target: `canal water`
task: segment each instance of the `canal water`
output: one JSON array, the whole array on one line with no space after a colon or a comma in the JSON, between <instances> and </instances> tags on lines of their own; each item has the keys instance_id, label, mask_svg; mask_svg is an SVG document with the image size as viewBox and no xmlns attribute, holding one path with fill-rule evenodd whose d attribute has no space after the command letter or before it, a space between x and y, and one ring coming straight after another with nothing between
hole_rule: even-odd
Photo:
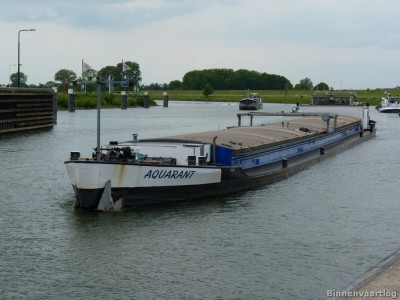
<instances>
[{"instance_id":1,"label":"canal water","mask_svg":"<svg viewBox=\"0 0 400 300\"><path fill-rule=\"evenodd\" d=\"M400 133L400 117L396 114L380 114L371 108L371 118L377 121L377 136L371 140L277 183L250 191L188 203L173 204L113 213L101 213L73 210L74 197L64 164L71 151L81 151L82 156L90 156L96 144L96 110L78 110L73 113L58 112L58 124L51 130L0 136L0 258L0 299L325 299L329 290L340 290L381 259L400 247L400 202L398 198ZM175 102L171 100L168 108L159 107L102 110L102 142L130 140L133 133L139 133L139 139L199 131L220 129L237 124L238 103ZM265 104L263 111L291 111L291 105ZM303 111L318 109L304 106ZM272 117L275 122L283 117Z\"/></svg>"}]
</instances>

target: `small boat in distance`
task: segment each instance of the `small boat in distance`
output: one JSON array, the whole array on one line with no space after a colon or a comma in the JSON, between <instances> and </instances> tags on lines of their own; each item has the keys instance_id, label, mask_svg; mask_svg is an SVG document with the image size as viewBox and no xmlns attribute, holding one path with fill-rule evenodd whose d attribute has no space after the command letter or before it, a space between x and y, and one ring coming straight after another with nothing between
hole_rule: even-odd
<instances>
[{"instance_id":1,"label":"small boat in distance","mask_svg":"<svg viewBox=\"0 0 400 300\"><path fill-rule=\"evenodd\" d=\"M262 109L263 105L263 104L262 100L258 93L250 93L247 97L240 100L239 107L240 110L255 110Z\"/></svg>"},{"instance_id":2,"label":"small boat in distance","mask_svg":"<svg viewBox=\"0 0 400 300\"><path fill-rule=\"evenodd\" d=\"M330 105L351 106L357 105L361 104L357 101L357 94L354 92L331 91L317 91L312 95L311 104L312 105L327 105L332 106Z\"/></svg>"},{"instance_id":3,"label":"small boat in distance","mask_svg":"<svg viewBox=\"0 0 400 300\"><path fill-rule=\"evenodd\" d=\"M301 110L300 103L297 103L296 105L292 107L292 113L301 113Z\"/></svg>"},{"instance_id":4,"label":"small boat in distance","mask_svg":"<svg viewBox=\"0 0 400 300\"><path fill-rule=\"evenodd\" d=\"M381 103L375 107L378 112L385 113L400 113L400 96L391 96L389 93L387 97L388 98L382 97Z\"/></svg>"}]
</instances>

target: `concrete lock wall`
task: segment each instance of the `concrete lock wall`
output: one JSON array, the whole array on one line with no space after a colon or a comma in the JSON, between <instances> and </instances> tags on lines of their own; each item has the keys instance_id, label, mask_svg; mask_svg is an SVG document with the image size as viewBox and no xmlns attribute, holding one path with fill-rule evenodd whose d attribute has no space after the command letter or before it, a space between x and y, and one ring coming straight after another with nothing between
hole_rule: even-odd
<instances>
[{"instance_id":1,"label":"concrete lock wall","mask_svg":"<svg viewBox=\"0 0 400 300\"><path fill-rule=\"evenodd\" d=\"M57 122L57 95L53 89L13 88L0 88L0 134L5 133L28 130L53 127Z\"/></svg>"}]
</instances>

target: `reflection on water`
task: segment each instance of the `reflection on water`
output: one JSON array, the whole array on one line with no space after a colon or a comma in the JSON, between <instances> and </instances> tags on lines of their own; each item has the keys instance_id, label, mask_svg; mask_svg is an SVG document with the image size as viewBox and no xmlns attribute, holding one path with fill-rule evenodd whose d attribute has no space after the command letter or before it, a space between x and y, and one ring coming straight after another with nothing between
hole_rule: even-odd
<instances>
[{"instance_id":1,"label":"reflection on water","mask_svg":"<svg viewBox=\"0 0 400 300\"><path fill-rule=\"evenodd\" d=\"M99 213L73 210L74 197L63 162L68 159L70 150L80 151L84 157L90 155L96 143L96 110L84 110L73 113L59 112L57 125L51 130L0 136L1 200L0 278L2 283L2 293L6 299L19 298L61 299L80 298L135 299L318 299L326 298L326 290L339 290L382 258L399 247L400 204L395 194L399 162L392 159L400 145L398 139L400 118L396 115L383 115L371 110L372 119L378 120L378 132L376 138L325 161L286 180L251 191L198 201L156 206L112 213ZM131 139L131 133L139 133L139 139L179 134L189 132L220 129L237 124L238 104L170 102L169 108L156 107L148 109L111 109L102 111L102 142ZM290 111L293 105L265 104L263 111ZM303 111L318 109L315 107L303 107ZM274 117L271 122L283 117Z\"/></svg>"}]
</instances>

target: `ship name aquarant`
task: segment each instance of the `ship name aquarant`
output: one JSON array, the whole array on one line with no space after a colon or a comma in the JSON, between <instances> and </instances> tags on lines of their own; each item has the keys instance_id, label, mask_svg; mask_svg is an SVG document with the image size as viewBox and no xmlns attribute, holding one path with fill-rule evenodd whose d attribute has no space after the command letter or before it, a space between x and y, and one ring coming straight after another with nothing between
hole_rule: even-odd
<instances>
[{"instance_id":1,"label":"ship name aquarant","mask_svg":"<svg viewBox=\"0 0 400 300\"><path fill-rule=\"evenodd\" d=\"M190 179L196 171L186 171L180 170L182 171L174 170L159 170L155 169L157 170L150 170L145 174L143 178L162 179L168 178L177 179Z\"/></svg>"}]
</instances>

